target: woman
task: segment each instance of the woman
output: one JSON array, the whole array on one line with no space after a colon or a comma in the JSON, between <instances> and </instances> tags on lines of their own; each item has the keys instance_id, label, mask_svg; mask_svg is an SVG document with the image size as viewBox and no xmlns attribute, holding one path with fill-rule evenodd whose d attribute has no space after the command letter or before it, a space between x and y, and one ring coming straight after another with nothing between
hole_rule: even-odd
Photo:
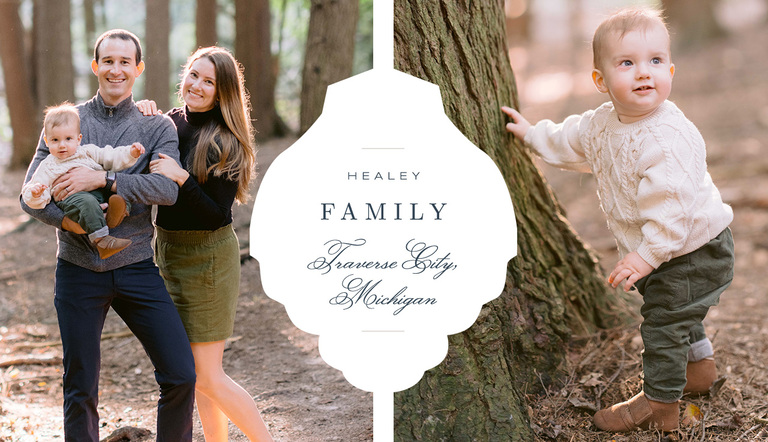
<instances>
[{"instance_id":1,"label":"woman","mask_svg":"<svg viewBox=\"0 0 768 442\"><path fill-rule=\"evenodd\" d=\"M184 70L180 93L185 106L171 110L168 114L177 127L182 168L170 157L163 155L150 163L150 172L165 175L179 184L179 196L174 206L159 206L156 220L157 230L155 258L187 331L195 361L196 376L196 402L207 442L228 440L228 418L251 440L264 441L272 440L253 400L247 392L224 373L222 363L225 339L232 334L239 286L240 269L238 241L232 226L232 205L236 199L240 204L247 199L249 182L254 172L255 158L247 97L239 64L225 48L209 47L199 49L189 58ZM154 102L140 102L139 106L146 115L154 110Z\"/></svg>"}]
</instances>

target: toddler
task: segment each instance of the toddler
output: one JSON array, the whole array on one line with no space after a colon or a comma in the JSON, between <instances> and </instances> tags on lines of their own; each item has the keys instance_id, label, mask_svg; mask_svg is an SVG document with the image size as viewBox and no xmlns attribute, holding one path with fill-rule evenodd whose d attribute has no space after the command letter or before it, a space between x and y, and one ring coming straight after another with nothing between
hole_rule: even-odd
<instances>
[{"instance_id":1,"label":"toddler","mask_svg":"<svg viewBox=\"0 0 768 442\"><path fill-rule=\"evenodd\" d=\"M44 123L44 140L51 154L43 160L29 181L22 189L22 198L29 207L40 210L51 201L50 187L58 177L75 167L82 166L97 170L108 170L117 171L132 166L145 150L140 143L114 148L108 146L101 148L94 145L79 146L81 139L79 114L76 108L68 103L46 109ZM108 189L98 189L90 192L77 192L56 203L65 213L68 218L79 224L97 250L101 259L105 259L128 247L132 240L116 238L109 234L109 229L117 226L129 212L130 206L121 196L114 194ZM106 219L100 205L108 201Z\"/></svg>"},{"instance_id":2,"label":"toddler","mask_svg":"<svg viewBox=\"0 0 768 442\"><path fill-rule=\"evenodd\" d=\"M675 68L671 62L669 32L658 10L632 7L618 12L599 25L593 40L593 81L599 91L607 94L611 101L580 115L572 115L558 125L546 119L533 126L514 110L505 106L501 109L513 120L505 127L548 163L561 168L594 173L601 205L622 257L607 280L615 288L625 279L623 287L626 292L634 285L643 296L641 333L644 345L643 358L644 390L628 400L597 412L594 417L595 426L605 431L628 431L640 427L671 431L679 426L679 400L684 393L706 393L717 376L712 345L705 333L702 321L732 280L734 259L732 235L728 227L733 218L732 208L724 204L707 171L705 144L698 130L668 98Z\"/></svg>"}]
</instances>

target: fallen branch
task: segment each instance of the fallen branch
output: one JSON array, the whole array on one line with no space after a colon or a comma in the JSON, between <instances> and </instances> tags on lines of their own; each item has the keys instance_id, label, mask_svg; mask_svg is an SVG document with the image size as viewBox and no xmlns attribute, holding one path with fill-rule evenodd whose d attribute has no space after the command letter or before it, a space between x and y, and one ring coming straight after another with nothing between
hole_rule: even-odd
<instances>
[{"instance_id":1,"label":"fallen branch","mask_svg":"<svg viewBox=\"0 0 768 442\"><path fill-rule=\"evenodd\" d=\"M63 345L59 339L54 341L47 341L35 343L28 343L30 342L16 344L13 348L14 351L18 349L27 348L41 348L58 346ZM101 337L102 342L104 340L125 337L131 336L134 334L129 330L124 330L124 331L112 333L103 333Z\"/></svg>"},{"instance_id":2,"label":"fallen branch","mask_svg":"<svg viewBox=\"0 0 768 442\"><path fill-rule=\"evenodd\" d=\"M19 365L57 365L62 363L62 358L54 355L43 355L39 356L33 355L27 355L25 356L13 358L0 361L0 368L1 368Z\"/></svg>"},{"instance_id":3,"label":"fallen branch","mask_svg":"<svg viewBox=\"0 0 768 442\"><path fill-rule=\"evenodd\" d=\"M250 255L250 251L249 247L247 247L240 250L240 261L241 265L245 262L254 258Z\"/></svg>"}]
</instances>

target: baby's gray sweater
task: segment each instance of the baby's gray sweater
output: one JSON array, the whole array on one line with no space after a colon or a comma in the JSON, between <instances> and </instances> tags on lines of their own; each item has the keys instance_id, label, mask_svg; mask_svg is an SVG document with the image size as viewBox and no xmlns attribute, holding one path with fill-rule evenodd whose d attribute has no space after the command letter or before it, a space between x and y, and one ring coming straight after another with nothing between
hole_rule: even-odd
<instances>
[{"instance_id":1,"label":"baby's gray sweater","mask_svg":"<svg viewBox=\"0 0 768 442\"><path fill-rule=\"evenodd\" d=\"M166 116L144 117L136 107L131 96L114 107L106 106L98 93L94 98L77 106L81 120L82 143L103 146L129 145L138 141L147 149L134 166L117 173L116 192L131 203L131 212L120 225L110 230L111 236L130 239L134 242L127 248L103 261L86 236L61 230L61 224L65 214L53 203L40 210L32 209L21 201L23 210L44 223L57 227L58 258L97 272L109 271L153 257L151 244L154 230L151 217L151 205L171 205L177 200L178 186L171 180L159 174L148 174L148 163L162 152L178 161L178 136L173 122ZM41 161L50 153L41 137L37 150L26 174L25 183L29 180Z\"/></svg>"}]
</instances>

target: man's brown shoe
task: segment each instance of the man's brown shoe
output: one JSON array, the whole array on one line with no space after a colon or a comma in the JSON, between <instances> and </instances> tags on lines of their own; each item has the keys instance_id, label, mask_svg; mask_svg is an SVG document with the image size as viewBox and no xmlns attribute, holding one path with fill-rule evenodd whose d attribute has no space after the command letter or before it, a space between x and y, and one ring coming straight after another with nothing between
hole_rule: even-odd
<instances>
[{"instance_id":1,"label":"man's brown shoe","mask_svg":"<svg viewBox=\"0 0 768 442\"><path fill-rule=\"evenodd\" d=\"M106 213L106 219L107 227L111 229L119 225L128 214L126 202L122 196L115 194L110 196Z\"/></svg>"},{"instance_id":2,"label":"man's brown shoe","mask_svg":"<svg viewBox=\"0 0 768 442\"><path fill-rule=\"evenodd\" d=\"M115 238L115 237L108 235L101 238L97 239L96 246L101 259L105 259L121 251L130 245L132 241L128 239Z\"/></svg>"},{"instance_id":3,"label":"man's brown shoe","mask_svg":"<svg viewBox=\"0 0 768 442\"><path fill-rule=\"evenodd\" d=\"M661 431L672 431L677 429L679 425L679 401L672 403L664 403L650 400L641 392L627 401L616 404L608 408L598 411L593 418L595 425L601 430L613 432L626 432L637 428L648 429L657 429Z\"/></svg>"},{"instance_id":4,"label":"man's brown shoe","mask_svg":"<svg viewBox=\"0 0 768 442\"><path fill-rule=\"evenodd\" d=\"M697 395L709 393L710 388L717 378L716 364L713 357L703 359L699 361L692 362L688 362L686 370L686 376L687 382L683 393L688 394Z\"/></svg>"}]
</instances>

